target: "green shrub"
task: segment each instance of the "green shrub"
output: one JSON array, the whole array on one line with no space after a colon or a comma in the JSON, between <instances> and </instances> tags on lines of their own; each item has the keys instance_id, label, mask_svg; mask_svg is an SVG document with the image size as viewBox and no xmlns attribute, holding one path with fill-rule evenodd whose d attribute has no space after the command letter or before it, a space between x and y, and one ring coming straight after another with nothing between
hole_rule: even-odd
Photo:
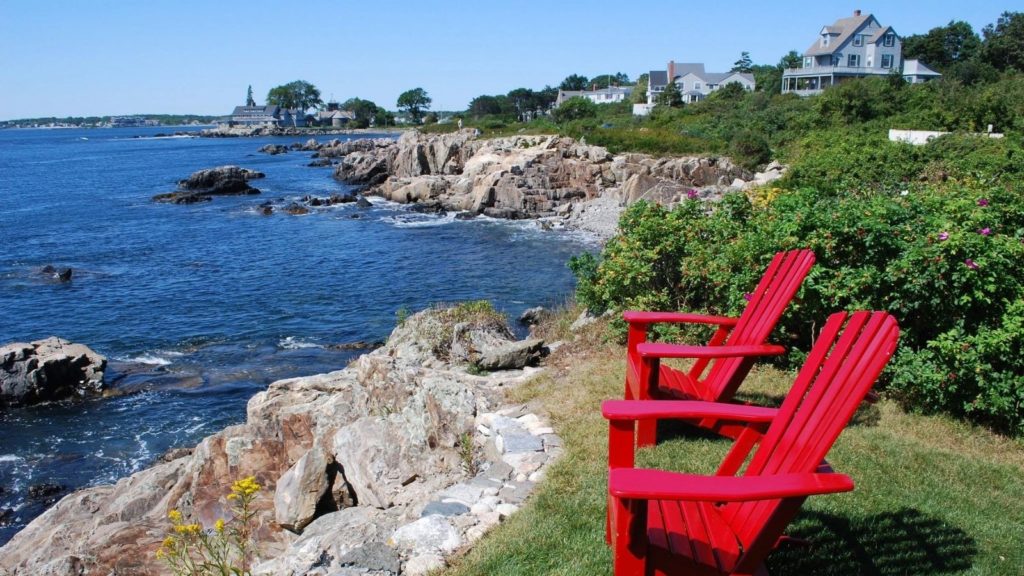
<instances>
[{"instance_id":1,"label":"green shrub","mask_svg":"<svg viewBox=\"0 0 1024 576\"><path fill-rule=\"evenodd\" d=\"M752 289L774 251L806 246L814 250L818 261L776 332L775 340L795 347L790 360L798 364L824 319L835 310L884 309L896 315L902 328L900 357L890 372L892 393L910 408L953 413L1004 431L1024 434L1024 410L1021 406L1024 355L1011 352L1020 348L1024 285L1024 187L1016 182L979 184L977 178L933 184L911 183L902 190L823 191L805 188L783 192L770 202L753 205L740 194L727 195L709 214L698 201L685 201L671 211L639 202L623 213L619 236L609 241L600 257L577 258L573 264L578 280L577 300L594 310L614 309L689 310L731 315L743 309L744 293ZM950 388L946 378L955 373L956 387ZM968 346L970 354L958 352L957 346Z\"/></svg>"},{"instance_id":2,"label":"green shrub","mask_svg":"<svg viewBox=\"0 0 1024 576\"><path fill-rule=\"evenodd\" d=\"M598 105L587 98L576 96L565 101L551 112L553 117L557 122L564 122L586 118L593 118L598 116Z\"/></svg>"}]
</instances>

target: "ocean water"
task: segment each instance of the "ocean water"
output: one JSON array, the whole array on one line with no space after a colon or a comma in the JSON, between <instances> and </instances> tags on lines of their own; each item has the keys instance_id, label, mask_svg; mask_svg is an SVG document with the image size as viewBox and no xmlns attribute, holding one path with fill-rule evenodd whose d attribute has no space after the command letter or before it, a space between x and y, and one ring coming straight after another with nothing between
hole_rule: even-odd
<instances>
[{"instance_id":1,"label":"ocean water","mask_svg":"<svg viewBox=\"0 0 1024 576\"><path fill-rule=\"evenodd\" d=\"M205 139L156 137L168 128L125 129L0 131L0 344L57 336L88 345L112 360L108 376L123 396L0 411L0 545L46 508L52 497L28 498L29 487L44 484L61 486L58 496L76 488L110 482L146 467L169 448L191 445L223 427L243 421L246 401L274 380L341 369L357 352L334 349L332 345L386 339L400 307L415 311L439 303L485 298L513 318L529 306L559 304L571 294L574 282L566 264L569 257L595 247L588 239L561 232L546 232L531 223L417 214L377 199L369 209L346 204L299 216L260 214L257 205L268 200L280 205L307 195L327 196L352 190L331 178L329 169L308 167L310 152L292 152L271 157L256 151L266 143L292 144L296 138ZM173 190L177 182L198 169L233 163L264 172L267 178L251 182L263 191L260 196L220 197L190 207L153 203L152 195ZM62 284L40 270L47 265L75 270L72 281Z\"/></svg>"}]
</instances>

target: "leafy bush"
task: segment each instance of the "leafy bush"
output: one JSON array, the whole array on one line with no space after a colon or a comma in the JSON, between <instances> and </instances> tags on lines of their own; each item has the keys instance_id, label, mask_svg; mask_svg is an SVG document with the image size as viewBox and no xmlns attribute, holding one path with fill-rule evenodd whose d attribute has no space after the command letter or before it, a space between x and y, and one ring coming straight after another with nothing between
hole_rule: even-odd
<instances>
[{"instance_id":1,"label":"leafy bush","mask_svg":"<svg viewBox=\"0 0 1024 576\"><path fill-rule=\"evenodd\" d=\"M901 351L890 372L890 391L909 408L953 413L1007 432L1024 433L1024 355L1020 355L1024 307L1024 187L1013 178L985 176L983 172L937 183L909 182L902 189L822 190L807 188L754 195L758 201L750 204L742 194L729 194L710 214L696 201L685 201L672 211L638 202L623 214L619 235L608 243L599 258L580 258L572 263L578 278L577 300L595 310L634 308L736 314L774 252L804 246L814 249L818 262L777 330L776 340L795 346L790 360L799 362L824 318L835 310L885 309L897 316L902 328ZM927 163L930 152L908 154L912 168L905 164L887 170L909 174ZM953 159L957 174L972 159ZM848 178L838 169L834 177Z\"/></svg>"},{"instance_id":2,"label":"leafy bush","mask_svg":"<svg viewBox=\"0 0 1024 576\"><path fill-rule=\"evenodd\" d=\"M577 96L569 99L564 102L557 108L552 113L553 118L558 122L563 122L596 117L598 113L598 105L591 101L590 99Z\"/></svg>"}]
</instances>

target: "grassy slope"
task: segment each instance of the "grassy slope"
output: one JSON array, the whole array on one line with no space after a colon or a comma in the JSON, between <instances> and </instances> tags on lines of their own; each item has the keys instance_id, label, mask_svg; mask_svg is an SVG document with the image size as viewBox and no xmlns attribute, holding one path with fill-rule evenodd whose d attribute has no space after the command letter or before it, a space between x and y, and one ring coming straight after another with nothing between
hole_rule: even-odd
<instances>
[{"instance_id":1,"label":"grassy slope","mask_svg":"<svg viewBox=\"0 0 1024 576\"><path fill-rule=\"evenodd\" d=\"M829 458L836 470L852 475L858 487L853 493L809 499L788 534L813 539L811 548L782 547L768 559L771 574L994 574L1019 575L1024 568L1024 444L946 418L907 415L889 401L863 408L832 450ZM491 533L446 573L454 575L611 574L611 556L603 542L607 427L598 410L602 399L620 397L625 351L619 346L602 344L597 329L580 340L559 350L550 360L551 370L512 394L517 401L532 401L548 412L566 444L566 456L555 465L524 509ZM680 431L675 438L640 456L644 465L707 473L713 471L729 446L725 441L699 437L694 432ZM754 371L741 390L748 400L779 402L793 375L766 368Z\"/></svg>"}]
</instances>

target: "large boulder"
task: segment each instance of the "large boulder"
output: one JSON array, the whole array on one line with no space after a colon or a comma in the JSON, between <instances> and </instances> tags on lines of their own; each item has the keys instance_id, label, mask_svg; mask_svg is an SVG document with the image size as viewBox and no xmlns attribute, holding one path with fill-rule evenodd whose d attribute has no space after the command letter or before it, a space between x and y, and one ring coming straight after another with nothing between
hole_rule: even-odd
<instances>
[{"instance_id":1,"label":"large boulder","mask_svg":"<svg viewBox=\"0 0 1024 576\"><path fill-rule=\"evenodd\" d=\"M210 200L213 195L245 195L260 194L259 190L249 185L250 180L265 177L263 173L242 168L237 166L228 165L197 171L184 180L178 181L178 191L153 196L154 201L187 204Z\"/></svg>"},{"instance_id":2,"label":"large boulder","mask_svg":"<svg viewBox=\"0 0 1024 576\"><path fill-rule=\"evenodd\" d=\"M12 343L0 347L0 407L32 404L103 393L104 386L103 377L107 362L106 358L82 344L75 344L57 337L52 337L28 343Z\"/></svg>"}]
</instances>

